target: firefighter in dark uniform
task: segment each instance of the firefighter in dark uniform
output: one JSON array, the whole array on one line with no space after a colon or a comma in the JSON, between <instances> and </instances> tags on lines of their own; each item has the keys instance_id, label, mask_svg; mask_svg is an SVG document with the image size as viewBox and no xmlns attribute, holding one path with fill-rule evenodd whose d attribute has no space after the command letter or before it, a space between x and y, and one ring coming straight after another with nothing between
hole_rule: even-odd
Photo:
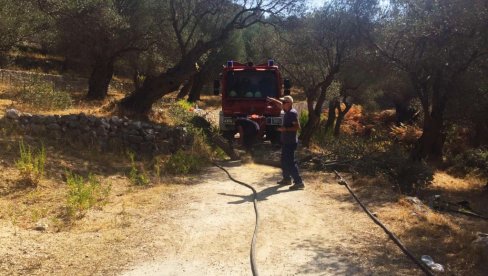
<instances>
[{"instance_id":1,"label":"firefighter in dark uniform","mask_svg":"<svg viewBox=\"0 0 488 276\"><path fill-rule=\"evenodd\" d=\"M260 127L258 123L252 120L245 117L240 117L236 119L235 124L239 134L240 143L244 148L247 152L252 152L252 147L256 141L258 136L258 134L260 131Z\"/></svg>"}]
</instances>

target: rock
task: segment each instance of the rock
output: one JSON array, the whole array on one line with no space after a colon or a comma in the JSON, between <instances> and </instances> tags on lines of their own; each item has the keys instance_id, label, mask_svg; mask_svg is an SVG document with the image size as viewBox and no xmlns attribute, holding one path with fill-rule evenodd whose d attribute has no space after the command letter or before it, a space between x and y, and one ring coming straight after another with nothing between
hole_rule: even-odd
<instances>
[{"instance_id":1,"label":"rock","mask_svg":"<svg viewBox=\"0 0 488 276\"><path fill-rule=\"evenodd\" d=\"M57 120L56 119L54 116L47 116L45 119L45 123L49 125L50 124L56 123Z\"/></svg>"},{"instance_id":2,"label":"rock","mask_svg":"<svg viewBox=\"0 0 488 276\"><path fill-rule=\"evenodd\" d=\"M143 142L144 140L141 136L133 135L128 135L127 138L128 141L134 144L138 144Z\"/></svg>"},{"instance_id":3,"label":"rock","mask_svg":"<svg viewBox=\"0 0 488 276\"><path fill-rule=\"evenodd\" d=\"M43 122L43 117L39 115L33 115L31 118L31 123L38 124L39 122L39 124Z\"/></svg>"},{"instance_id":4,"label":"rock","mask_svg":"<svg viewBox=\"0 0 488 276\"><path fill-rule=\"evenodd\" d=\"M61 128L58 124L54 123L50 123L52 124L48 124L46 127L47 129L52 130L60 130Z\"/></svg>"},{"instance_id":5,"label":"rock","mask_svg":"<svg viewBox=\"0 0 488 276\"><path fill-rule=\"evenodd\" d=\"M155 139L155 135L149 134L145 135L144 134L144 139L147 141L153 142Z\"/></svg>"},{"instance_id":6,"label":"rock","mask_svg":"<svg viewBox=\"0 0 488 276\"><path fill-rule=\"evenodd\" d=\"M129 123L129 128L133 129L137 129L138 130L142 128L142 123L139 121L136 121L132 122L130 125Z\"/></svg>"},{"instance_id":7,"label":"rock","mask_svg":"<svg viewBox=\"0 0 488 276\"><path fill-rule=\"evenodd\" d=\"M479 260L480 263L485 264L488 262L488 233L482 233L478 232L476 236L477 236L475 240L471 244L473 249L477 252L480 259Z\"/></svg>"},{"instance_id":8,"label":"rock","mask_svg":"<svg viewBox=\"0 0 488 276\"><path fill-rule=\"evenodd\" d=\"M45 218L40 219L38 222L37 221L34 227L34 230L41 231L45 231L47 230L49 226L48 224L48 220Z\"/></svg>"},{"instance_id":9,"label":"rock","mask_svg":"<svg viewBox=\"0 0 488 276\"><path fill-rule=\"evenodd\" d=\"M71 121L68 123L68 127L72 128L76 128L80 127L80 124L76 121Z\"/></svg>"},{"instance_id":10,"label":"rock","mask_svg":"<svg viewBox=\"0 0 488 276\"><path fill-rule=\"evenodd\" d=\"M31 124L30 130L31 132L36 133L41 133L45 131L46 130L46 126L42 124L33 124L32 126Z\"/></svg>"},{"instance_id":11,"label":"rock","mask_svg":"<svg viewBox=\"0 0 488 276\"><path fill-rule=\"evenodd\" d=\"M21 116L21 112L15 109L10 109L6 110L6 117L10 119L17 119Z\"/></svg>"},{"instance_id":12,"label":"rock","mask_svg":"<svg viewBox=\"0 0 488 276\"><path fill-rule=\"evenodd\" d=\"M123 122L124 121L117 116L112 116L110 120L111 122L117 126L120 126Z\"/></svg>"},{"instance_id":13,"label":"rock","mask_svg":"<svg viewBox=\"0 0 488 276\"><path fill-rule=\"evenodd\" d=\"M71 114L69 115L64 116L62 117L66 117L68 121L77 121L79 117L79 116L75 114Z\"/></svg>"}]
</instances>

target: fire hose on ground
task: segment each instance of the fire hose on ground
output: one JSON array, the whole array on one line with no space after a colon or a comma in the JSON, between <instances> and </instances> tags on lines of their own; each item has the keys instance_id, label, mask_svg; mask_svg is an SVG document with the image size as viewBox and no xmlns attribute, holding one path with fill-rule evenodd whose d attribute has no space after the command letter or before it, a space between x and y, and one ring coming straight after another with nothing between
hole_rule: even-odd
<instances>
[{"instance_id":1,"label":"fire hose on ground","mask_svg":"<svg viewBox=\"0 0 488 276\"><path fill-rule=\"evenodd\" d=\"M258 272L256 262L256 249L255 251L257 237L257 233L259 224L259 215L257 205L257 191L251 186L250 185L235 179L230 174L226 169L214 162L212 162L213 164L214 165L224 171L231 180L235 182L252 190L253 194L253 203L255 214L255 226L252 239L251 245L250 256L251 268L253 276L257 276Z\"/></svg>"},{"instance_id":2,"label":"fire hose on ground","mask_svg":"<svg viewBox=\"0 0 488 276\"><path fill-rule=\"evenodd\" d=\"M402 251L406 255L427 275L432 276L434 275L427 265L422 262L415 257L402 243L395 234L390 231L367 209L350 188L346 180L335 170L334 171L335 174L339 179L338 183L346 187L349 192L361 207L374 222L381 227L384 231L390 238ZM253 203L255 214L255 226L251 243L250 257L251 269L254 276L258 276L258 272L256 262L256 252L255 248L256 246L257 234L259 223L259 215L257 205L257 191L251 186L232 177L226 169L214 162L212 164L224 171L231 180L252 190L253 194Z\"/></svg>"},{"instance_id":3,"label":"fire hose on ground","mask_svg":"<svg viewBox=\"0 0 488 276\"><path fill-rule=\"evenodd\" d=\"M405 254L427 275L432 276L434 275L426 265L415 257L401 242L396 235L387 229L386 226L381 223L362 203L353 192L350 188L346 180L335 170L334 171L335 175L339 178L338 184L345 186L349 192L357 202L372 220L384 230L384 231L394 242L402 251Z\"/></svg>"}]
</instances>

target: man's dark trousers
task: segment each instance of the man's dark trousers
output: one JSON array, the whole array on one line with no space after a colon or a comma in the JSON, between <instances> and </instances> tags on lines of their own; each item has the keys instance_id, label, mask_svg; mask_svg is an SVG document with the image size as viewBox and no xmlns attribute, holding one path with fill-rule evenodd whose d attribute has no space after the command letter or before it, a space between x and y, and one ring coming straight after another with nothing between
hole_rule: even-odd
<instances>
[{"instance_id":1,"label":"man's dark trousers","mask_svg":"<svg viewBox=\"0 0 488 276\"><path fill-rule=\"evenodd\" d=\"M294 143L290 144L282 144L281 162L282 166L283 179L288 179L293 178L295 184L302 184L303 182L299 174L298 167L295 160L295 151L297 148L297 143Z\"/></svg>"}]
</instances>

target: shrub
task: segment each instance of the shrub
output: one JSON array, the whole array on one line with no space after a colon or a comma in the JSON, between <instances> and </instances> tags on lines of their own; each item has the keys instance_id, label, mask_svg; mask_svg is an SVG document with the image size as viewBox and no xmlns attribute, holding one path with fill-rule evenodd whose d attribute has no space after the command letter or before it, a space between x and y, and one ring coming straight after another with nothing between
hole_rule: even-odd
<instances>
[{"instance_id":1,"label":"shrub","mask_svg":"<svg viewBox=\"0 0 488 276\"><path fill-rule=\"evenodd\" d=\"M409 159L409 150L400 145L381 139L365 139L347 135L344 135L339 138L330 140L324 140L320 145L323 150L329 153L330 158L340 161L347 161L353 173L362 175L375 176L383 175L390 181L398 186L401 192L409 194L414 193L419 189L429 184L433 179L433 169L424 162L414 162Z\"/></svg>"},{"instance_id":2,"label":"shrub","mask_svg":"<svg viewBox=\"0 0 488 276\"><path fill-rule=\"evenodd\" d=\"M188 152L182 150L178 150L175 154L171 156L165 165L165 169L168 173L173 174L182 174L195 173L202 164L201 161L196 158L196 156Z\"/></svg>"},{"instance_id":3,"label":"shrub","mask_svg":"<svg viewBox=\"0 0 488 276\"><path fill-rule=\"evenodd\" d=\"M299 122L301 127L303 128L308 121L308 112L307 110L303 110L303 111L299 113Z\"/></svg>"},{"instance_id":4,"label":"shrub","mask_svg":"<svg viewBox=\"0 0 488 276\"><path fill-rule=\"evenodd\" d=\"M67 204L68 214L70 217L77 216L82 216L86 210L91 208L95 206L102 205L106 203L105 199L107 198L110 192L110 186L103 188L98 180L94 176L90 174L87 179L73 173L67 173L67 183L68 187Z\"/></svg>"},{"instance_id":5,"label":"shrub","mask_svg":"<svg viewBox=\"0 0 488 276\"><path fill-rule=\"evenodd\" d=\"M209 164L210 158L213 156L222 156L222 151L215 150L210 146L209 137L212 137L217 131L205 118L195 113L192 104L181 99L170 107L170 113L172 116L172 120L185 127L193 138L193 142L190 148L186 148L180 149L168 159L167 159L162 167L165 172L171 174L185 174L198 172Z\"/></svg>"},{"instance_id":6,"label":"shrub","mask_svg":"<svg viewBox=\"0 0 488 276\"><path fill-rule=\"evenodd\" d=\"M406 145L411 145L415 143L420 137L422 135L422 131L419 127L412 125L408 125L402 124L399 126L391 126L389 135L396 141L397 141Z\"/></svg>"},{"instance_id":7,"label":"shrub","mask_svg":"<svg viewBox=\"0 0 488 276\"><path fill-rule=\"evenodd\" d=\"M466 174L469 173L478 173L482 176L488 176L488 148L477 148L475 149L469 149L462 153L454 156L450 160L453 165L453 170Z\"/></svg>"},{"instance_id":8,"label":"shrub","mask_svg":"<svg viewBox=\"0 0 488 276\"><path fill-rule=\"evenodd\" d=\"M38 81L34 79L19 89L18 94L19 100L33 107L37 108L41 110L64 109L71 107L72 103L72 99L70 94L68 92L64 91L55 90L52 84L47 83Z\"/></svg>"},{"instance_id":9,"label":"shrub","mask_svg":"<svg viewBox=\"0 0 488 276\"><path fill-rule=\"evenodd\" d=\"M16 162L16 166L19 170L21 174L23 180L27 182L28 184L37 186L40 180L44 173L44 170L46 158L46 154L44 146L42 145L40 150L33 152L28 144L27 147L22 140L19 143L20 158Z\"/></svg>"},{"instance_id":10,"label":"shrub","mask_svg":"<svg viewBox=\"0 0 488 276\"><path fill-rule=\"evenodd\" d=\"M353 105L350 110L346 114L344 120L341 125L341 132L345 134L356 135L363 135L365 130L365 127L363 121L364 121L363 110L361 106L359 105ZM340 107L343 109L345 108Z\"/></svg>"},{"instance_id":11,"label":"shrub","mask_svg":"<svg viewBox=\"0 0 488 276\"><path fill-rule=\"evenodd\" d=\"M135 162L135 154L131 152L127 152L130 159L131 165L131 169L129 173L129 178L131 182L132 183L137 186L145 186L149 184L149 179L147 175L143 169L138 169Z\"/></svg>"},{"instance_id":12,"label":"shrub","mask_svg":"<svg viewBox=\"0 0 488 276\"><path fill-rule=\"evenodd\" d=\"M204 167L208 166L211 157L215 154L207 143L204 135L202 130L194 130L194 140L192 145L190 149L180 149L167 160L165 164L164 168L167 173L174 174L186 174L199 172Z\"/></svg>"},{"instance_id":13,"label":"shrub","mask_svg":"<svg viewBox=\"0 0 488 276\"><path fill-rule=\"evenodd\" d=\"M189 127L191 119L196 115L192 112L193 108L192 104L184 100L180 100L175 103L169 106L169 113L170 113L174 124L182 124Z\"/></svg>"}]
</instances>

